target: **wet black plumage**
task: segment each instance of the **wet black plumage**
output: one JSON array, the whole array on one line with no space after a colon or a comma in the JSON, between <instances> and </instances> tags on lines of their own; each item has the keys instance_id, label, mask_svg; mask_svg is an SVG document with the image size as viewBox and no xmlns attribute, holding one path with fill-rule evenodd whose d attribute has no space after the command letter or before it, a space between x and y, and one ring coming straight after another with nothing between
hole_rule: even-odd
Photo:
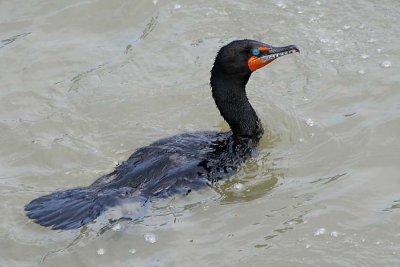
<instances>
[{"instance_id":1,"label":"wet black plumage","mask_svg":"<svg viewBox=\"0 0 400 267\"><path fill-rule=\"evenodd\" d=\"M92 221L108 208L119 204L122 200L145 201L159 197L163 198L176 194L187 194L191 191L211 185L215 182L233 174L239 165L251 155L263 133L261 123L246 96L245 87L252 72L249 59L255 56L254 49L269 48L260 52L257 56L265 65L274 60L271 56L280 53L291 53L299 50L294 46L276 48L263 43L251 40L237 40L221 48L217 55L211 74L210 84L212 89L212 95L221 114L233 130L224 133L214 132L201 132L187 133L159 140L145 147L140 148L112 172L99 178L91 186L52 193L35 199L25 206L25 210L28 217L42 226L50 226L54 229L71 229L78 228Z\"/></svg>"}]
</instances>

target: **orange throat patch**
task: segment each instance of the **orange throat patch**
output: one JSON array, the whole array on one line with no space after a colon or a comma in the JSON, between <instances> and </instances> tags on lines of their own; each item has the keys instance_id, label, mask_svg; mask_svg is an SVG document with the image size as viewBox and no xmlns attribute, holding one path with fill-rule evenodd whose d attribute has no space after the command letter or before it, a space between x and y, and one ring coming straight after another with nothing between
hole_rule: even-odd
<instances>
[{"instance_id":1,"label":"orange throat patch","mask_svg":"<svg viewBox=\"0 0 400 267\"><path fill-rule=\"evenodd\" d=\"M258 69L263 67L270 63L275 59L268 60L264 60L256 56L251 56L248 61L248 65L249 69L253 72Z\"/></svg>"}]
</instances>

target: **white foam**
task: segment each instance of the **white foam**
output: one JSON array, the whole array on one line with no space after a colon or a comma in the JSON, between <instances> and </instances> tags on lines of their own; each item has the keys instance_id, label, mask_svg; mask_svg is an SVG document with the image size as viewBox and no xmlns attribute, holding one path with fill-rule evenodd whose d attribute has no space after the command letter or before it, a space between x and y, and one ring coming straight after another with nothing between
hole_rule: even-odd
<instances>
[{"instance_id":1,"label":"white foam","mask_svg":"<svg viewBox=\"0 0 400 267\"><path fill-rule=\"evenodd\" d=\"M307 125L311 127L314 126L314 122L311 118L307 118L309 119L305 119L307 120L305 121Z\"/></svg>"},{"instance_id":2,"label":"white foam","mask_svg":"<svg viewBox=\"0 0 400 267\"><path fill-rule=\"evenodd\" d=\"M103 248L101 248L97 250L97 254L100 255L104 255L105 253L105 249Z\"/></svg>"},{"instance_id":3,"label":"white foam","mask_svg":"<svg viewBox=\"0 0 400 267\"><path fill-rule=\"evenodd\" d=\"M338 237L339 235L340 234L336 231L332 231L330 234L331 237Z\"/></svg>"},{"instance_id":4,"label":"white foam","mask_svg":"<svg viewBox=\"0 0 400 267\"><path fill-rule=\"evenodd\" d=\"M326 233L326 229L324 228L319 228L314 234L314 236L324 235Z\"/></svg>"},{"instance_id":5,"label":"white foam","mask_svg":"<svg viewBox=\"0 0 400 267\"><path fill-rule=\"evenodd\" d=\"M391 61L387 61L389 60L383 62L379 65L384 68L388 68L392 67L392 65Z\"/></svg>"},{"instance_id":6,"label":"white foam","mask_svg":"<svg viewBox=\"0 0 400 267\"><path fill-rule=\"evenodd\" d=\"M155 235L151 233L146 233L144 236L145 241L150 243L154 243L157 242L157 239Z\"/></svg>"},{"instance_id":7,"label":"white foam","mask_svg":"<svg viewBox=\"0 0 400 267\"><path fill-rule=\"evenodd\" d=\"M115 224L112 228L113 231L120 231L121 230L121 226L118 222L117 224Z\"/></svg>"}]
</instances>

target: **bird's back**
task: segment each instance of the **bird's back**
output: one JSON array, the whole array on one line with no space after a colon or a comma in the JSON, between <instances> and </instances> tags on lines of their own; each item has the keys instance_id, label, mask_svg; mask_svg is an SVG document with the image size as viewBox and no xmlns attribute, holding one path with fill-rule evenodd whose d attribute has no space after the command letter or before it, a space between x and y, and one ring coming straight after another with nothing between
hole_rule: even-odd
<instances>
[{"instance_id":1,"label":"bird's back","mask_svg":"<svg viewBox=\"0 0 400 267\"><path fill-rule=\"evenodd\" d=\"M162 139L147 146L139 149L130 156L128 160L117 166L111 177L106 178L107 181L98 180L92 185L98 185L102 184L105 188L111 188L128 187L136 189L136 193L149 198L158 196L163 197L178 193L186 193L204 186L209 185L231 174L243 160L244 154L249 153L249 147L242 144L239 146L234 140L231 132L224 133L210 132L193 132Z\"/></svg>"},{"instance_id":2,"label":"bird's back","mask_svg":"<svg viewBox=\"0 0 400 267\"><path fill-rule=\"evenodd\" d=\"M239 164L245 160L251 153L253 147L249 141L235 141L231 132L224 133L208 132L196 132L184 134L162 139L138 150L131 155L128 160L116 167L114 171L101 177L88 187L72 189L53 193L35 199L25 206L27 216L39 224L45 226L50 226L54 229L69 229L78 228L93 220L109 207L115 206L126 200L144 201L155 198L164 198L176 194L187 194L194 190L204 187L233 174Z\"/></svg>"}]
</instances>

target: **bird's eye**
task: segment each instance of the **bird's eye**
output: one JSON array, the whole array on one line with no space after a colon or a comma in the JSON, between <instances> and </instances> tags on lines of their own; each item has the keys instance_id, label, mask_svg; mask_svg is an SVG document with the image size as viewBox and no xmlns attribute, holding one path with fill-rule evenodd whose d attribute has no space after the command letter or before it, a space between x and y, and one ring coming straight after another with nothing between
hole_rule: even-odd
<instances>
[{"instance_id":1,"label":"bird's eye","mask_svg":"<svg viewBox=\"0 0 400 267\"><path fill-rule=\"evenodd\" d=\"M256 48L252 50L252 54L255 56L258 56L260 54L260 50Z\"/></svg>"}]
</instances>

